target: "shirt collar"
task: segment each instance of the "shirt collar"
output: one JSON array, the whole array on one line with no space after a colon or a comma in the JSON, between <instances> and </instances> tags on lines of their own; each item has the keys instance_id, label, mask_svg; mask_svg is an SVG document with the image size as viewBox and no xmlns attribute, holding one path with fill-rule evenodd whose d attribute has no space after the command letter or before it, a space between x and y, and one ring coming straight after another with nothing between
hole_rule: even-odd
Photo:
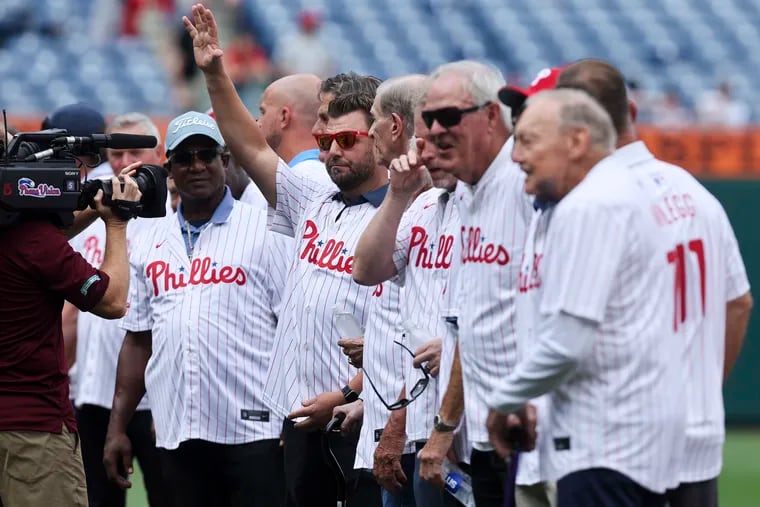
<instances>
[{"instance_id":1,"label":"shirt collar","mask_svg":"<svg viewBox=\"0 0 760 507\"><path fill-rule=\"evenodd\" d=\"M231 194L229 187L225 186L225 195L215 210L209 222L218 225L226 223L233 209L235 201ZM188 224L185 219L182 212L182 204L180 201L176 214L178 218L181 229L186 230L188 225L190 226L191 230L196 228L192 224Z\"/></svg>"},{"instance_id":2,"label":"shirt collar","mask_svg":"<svg viewBox=\"0 0 760 507\"><path fill-rule=\"evenodd\" d=\"M344 202L348 207L369 202L374 208L379 208L384 199L388 189L388 183L378 188L360 195L359 198L354 201L349 201L343 197L342 192L338 192L333 195L333 200Z\"/></svg>"},{"instance_id":3,"label":"shirt collar","mask_svg":"<svg viewBox=\"0 0 760 507\"><path fill-rule=\"evenodd\" d=\"M617 159L621 159L626 166L631 166L644 161L654 158L654 156L643 141L639 140L623 146L613 152L612 157Z\"/></svg>"},{"instance_id":4,"label":"shirt collar","mask_svg":"<svg viewBox=\"0 0 760 507\"><path fill-rule=\"evenodd\" d=\"M301 152L296 155L293 159L288 162L288 166L293 167L298 164L305 161L310 160L319 160L319 149L310 149Z\"/></svg>"}]
</instances>

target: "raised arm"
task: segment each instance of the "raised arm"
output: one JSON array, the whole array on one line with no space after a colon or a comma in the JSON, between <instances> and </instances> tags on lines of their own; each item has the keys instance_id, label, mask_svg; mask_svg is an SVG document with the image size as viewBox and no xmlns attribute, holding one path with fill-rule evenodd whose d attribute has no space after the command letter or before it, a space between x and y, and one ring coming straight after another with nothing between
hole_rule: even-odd
<instances>
[{"instance_id":1,"label":"raised arm","mask_svg":"<svg viewBox=\"0 0 760 507\"><path fill-rule=\"evenodd\" d=\"M271 207L276 206L276 175L279 158L267 143L258 125L245 106L238 95L223 63L223 51L219 44L217 25L211 10L200 4L195 4L192 8L193 21L183 16L183 23L193 40L194 55L196 63L204 75L214 114L224 139L237 161L246 171L264 195Z\"/></svg>"},{"instance_id":2,"label":"raised arm","mask_svg":"<svg viewBox=\"0 0 760 507\"><path fill-rule=\"evenodd\" d=\"M418 139L416 149L410 150L408 154L392 161L390 165L390 180L389 189L381 206L363 233L355 251L352 273L354 281L362 285L376 285L391 278L398 273L393 260L393 255L396 244L396 238L402 216L412 199L430 183L429 172L417 154L424 145L424 140Z\"/></svg>"}]
</instances>

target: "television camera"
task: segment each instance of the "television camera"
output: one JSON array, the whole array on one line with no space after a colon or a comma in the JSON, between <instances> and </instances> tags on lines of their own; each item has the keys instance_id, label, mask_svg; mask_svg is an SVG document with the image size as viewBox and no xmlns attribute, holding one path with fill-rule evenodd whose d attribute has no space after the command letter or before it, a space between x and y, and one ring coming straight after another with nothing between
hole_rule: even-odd
<instances>
[{"instance_id":1,"label":"television camera","mask_svg":"<svg viewBox=\"0 0 760 507\"><path fill-rule=\"evenodd\" d=\"M125 134L93 134L81 137L69 136L67 131L62 129L50 129L41 131L17 133L8 144L0 163L0 227L8 226L26 218L47 218L63 228L73 223L73 211L82 210L89 206L94 207L94 197L99 189L104 190L103 204L113 207L115 213L125 219L135 217L161 217L166 215L167 182L167 171L162 166L144 165L138 168L134 177L142 194L138 205L130 206L122 202L114 202L111 180L92 179L82 181L78 161L83 165L82 157L97 156L102 148L125 149L154 148L158 142L154 136Z\"/></svg>"}]
</instances>

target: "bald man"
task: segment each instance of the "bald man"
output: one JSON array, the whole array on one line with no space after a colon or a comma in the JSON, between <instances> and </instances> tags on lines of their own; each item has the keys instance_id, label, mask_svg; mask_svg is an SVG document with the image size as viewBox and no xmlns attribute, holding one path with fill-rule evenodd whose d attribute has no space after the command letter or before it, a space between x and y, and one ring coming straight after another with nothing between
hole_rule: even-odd
<instances>
[{"instance_id":1,"label":"bald man","mask_svg":"<svg viewBox=\"0 0 760 507\"><path fill-rule=\"evenodd\" d=\"M324 185L335 187L323 164L319 160L319 153L311 131L317 119L317 113L320 105L319 94L321 79L313 74L294 74L277 80L267 87L260 102L258 123L269 145L289 166L303 175Z\"/></svg>"}]
</instances>

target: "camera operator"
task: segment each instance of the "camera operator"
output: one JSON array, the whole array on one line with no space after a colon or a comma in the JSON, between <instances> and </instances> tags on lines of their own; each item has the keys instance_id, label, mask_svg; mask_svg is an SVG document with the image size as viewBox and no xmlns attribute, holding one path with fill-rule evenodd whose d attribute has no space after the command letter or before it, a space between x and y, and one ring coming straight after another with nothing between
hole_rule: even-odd
<instances>
[{"instance_id":1,"label":"camera operator","mask_svg":"<svg viewBox=\"0 0 760 507\"><path fill-rule=\"evenodd\" d=\"M102 203L102 189L95 197L96 208L106 224L106 242L104 256L100 269L95 269L71 249L66 237L52 222L36 219L28 219L0 229L0 280L0 384L0 505L31 507L55 505L87 506L87 492L74 412L68 398L69 390L60 316L65 299L80 308L105 318L119 318L125 314L129 282L126 237L126 222ZM138 164L132 164L121 173L124 184L122 189L117 176L112 177L114 200L137 202L141 195L136 182L131 176Z\"/></svg>"}]
</instances>

